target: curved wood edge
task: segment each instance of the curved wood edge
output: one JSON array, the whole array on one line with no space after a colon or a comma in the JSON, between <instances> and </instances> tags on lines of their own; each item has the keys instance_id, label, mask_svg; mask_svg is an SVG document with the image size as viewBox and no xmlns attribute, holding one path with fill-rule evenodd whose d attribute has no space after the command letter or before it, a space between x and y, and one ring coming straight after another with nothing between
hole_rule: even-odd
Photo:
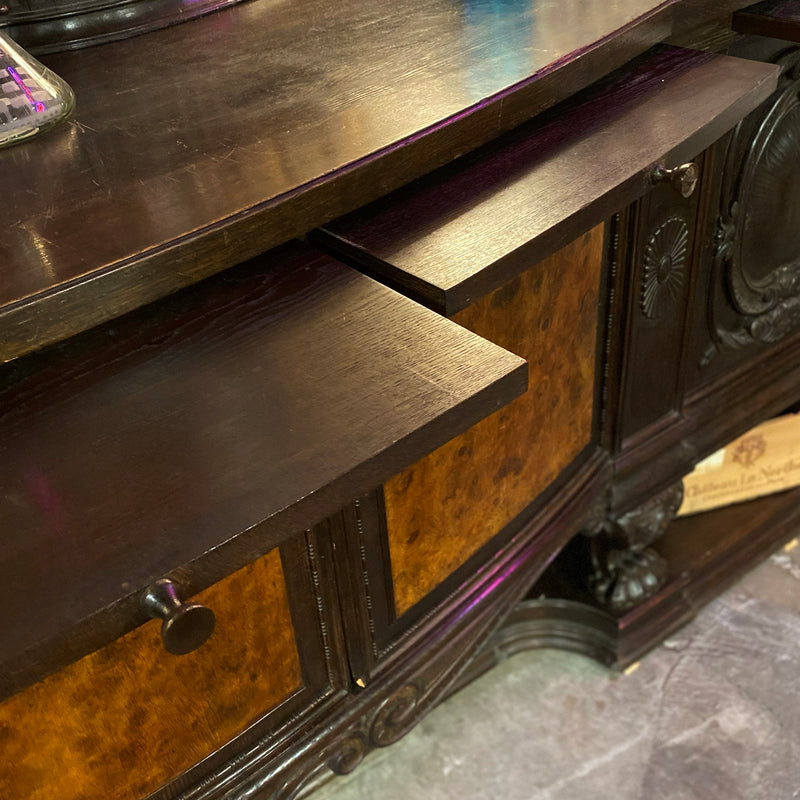
<instances>
[{"instance_id":1,"label":"curved wood edge","mask_svg":"<svg viewBox=\"0 0 800 800\"><path fill-rule=\"evenodd\" d=\"M110 6L107 2L103 7L42 13L26 11L16 13L12 10L4 19L6 32L22 46L37 54L45 54L106 43L177 24L220 9L243 0L138 0L138 2L116 3Z\"/></svg>"},{"instance_id":2,"label":"curved wood edge","mask_svg":"<svg viewBox=\"0 0 800 800\"><path fill-rule=\"evenodd\" d=\"M541 598L521 601L510 613L499 630L491 637L461 677L453 693L513 655L531 650L544 649L555 649L569 651L595 660L608 667L616 667L618 662L618 634L617 621L610 613L574 600Z\"/></svg>"},{"instance_id":3,"label":"curved wood edge","mask_svg":"<svg viewBox=\"0 0 800 800\"><path fill-rule=\"evenodd\" d=\"M293 800L328 773L345 774L353 770L371 750L391 744L409 732L425 715L461 685L460 676L556 554L585 522L610 477L607 455L596 448L576 471L571 483L554 503L548 504L505 545L489 563L404 635L361 691L335 693L289 725L232 758L227 765L179 794L172 787L187 784L182 778L151 796L148 800L205 800L257 796L280 800ZM234 740L228 752L237 752Z\"/></svg>"},{"instance_id":4,"label":"curved wood edge","mask_svg":"<svg viewBox=\"0 0 800 800\"><path fill-rule=\"evenodd\" d=\"M800 42L800 4L794 0L766 0L734 13L732 23L733 30L742 34L762 36L780 39L793 42Z\"/></svg>"},{"instance_id":5,"label":"curved wood edge","mask_svg":"<svg viewBox=\"0 0 800 800\"><path fill-rule=\"evenodd\" d=\"M421 303L450 317L501 285L652 189L654 164L674 165L695 157L766 99L777 86L778 69L773 65L661 45L567 101L492 144L491 149L465 157L407 187L309 234L315 243ZM659 120L658 135L630 136L630 130L645 130L656 115Z\"/></svg>"},{"instance_id":6,"label":"curved wood edge","mask_svg":"<svg viewBox=\"0 0 800 800\"><path fill-rule=\"evenodd\" d=\"M363 155L278 195L265 195L260 202L157 244L144 237L136 251L111 263L97 263L91 270L0 307L0 363L7 362L120 316L231 267L350 212L484 144L566 98L619 67L671 35L674 0L663 0L642 16L525 79L396 142L374 142L375 147ZM191 40L191 26L187 25L186 39Z\"/></svg>"},{"instance_id":7,"label":"curved wood edge","mask_svg":"<svg viewBox=\"0 0 800 800\"><path fill-rule=\"evenodd\" d=\"M190 597L331 514L526 390L526 362L299 243L129 318L7 369L0 391L6 494L0 505L9 531L0 564L13 578L0 591L6 616L0 622L0 698L9 695L148 621L139 597L153 579L168 576ZM35 512L36 496L25 489L25 466L32 458L48 476L48 484L69 522L57 540ZM57 581L44 572L36 543L43 542L53 563L69 564ZM194 444L210 436L216 424L224 426L224 445L198 455ZM92 441L102 441L79 471L67 458L77 447L92 451ZM82 514L87 497L94 502L90 518ZM39 598L35 608L19 600L28 595ZM168 380L179 363L181 381Z\"/></svg>"},{"instance_id":8,"label":"curved wood edge","mask_svg":"<svg viewBox=\"0 0 800 800\"><path fill-rule=\"evenodd\" d=\"M583 600L585 592L575 585L574 598L563 596L570 593L566 572L559 569L558 562L542 583L534 585L529 597L515 606L454 685L451 694L512 655L528 650L556 648L592 658L609 667L620 670L629 667L693 619L703 607L787 541L796 536L800 509L800 488L767 497L676 520L653 548L668 564L668 578L657 593L633 608L614 614ZM536 596L539 587L551 586L560 597Z\"/></svg>"}]
</instances>

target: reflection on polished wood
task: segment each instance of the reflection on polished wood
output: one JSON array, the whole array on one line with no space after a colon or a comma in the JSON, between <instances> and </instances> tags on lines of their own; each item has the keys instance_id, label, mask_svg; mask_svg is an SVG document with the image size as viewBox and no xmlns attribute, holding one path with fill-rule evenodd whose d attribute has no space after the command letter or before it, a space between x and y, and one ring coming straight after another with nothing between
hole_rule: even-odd
<instances>
[{"instance_id":1,"label":"reflection on polished wood","mask_svg":"<svg viewBox=\"0 0 800 800\"><path fill-rule=\"evenodd\" d=\"M113 796L114 800L139 800L229 741L246 727L301 687L301 673L279 554L277 549L192 599L214 608L218 623L214 634L198 651L179 657L168 655L161 644L158 620L147 624L0 704L0 796L12 800L100 800Z\"/></svg>"},{"instance_id":2,"label":"reflection on polished wood","mask_svg":"<svg viewBox=\"0 0 800 800\"><path fill-rule=\"evenodd\" d=\"M457 322L529 360L529 391L387 482L384 488L396 611L398 616L413 606L529 505L590 442L592 433L597 322L603 245L603 226L598 227L454 317Z\"/></svg>"},{"instance_id":3,"label":"reflection on polished wood","mask_svg":"<svg viewBox=\"0 0 800 800\"><path fill-rule=\"evenodd\" d=\"M25 0L5 0L3 19L8 35L31 53L40 54L78 48L123 38L180 23L242 0L79 0L51 0L44 2Z\"/></svg>"},{"instance_id":4,"label":"reflection on polished wood","mask_svg":"<svg viewBox=\"0 0 800 800\"><path fill-rule=\"evenodd\" d=\"M0 362L114 316L234 264L350 210L488 140L626 61L669 33L671 0L615 0L608 2L517 0L499 5L480 0L308 1L255 0L179 26L121 42L51 57L46 61L75 88L79 102L74 121L51 135L0 154L0 170L11 201L6 210L6 233L0 246Z\"/></svg>"}]
</instances>

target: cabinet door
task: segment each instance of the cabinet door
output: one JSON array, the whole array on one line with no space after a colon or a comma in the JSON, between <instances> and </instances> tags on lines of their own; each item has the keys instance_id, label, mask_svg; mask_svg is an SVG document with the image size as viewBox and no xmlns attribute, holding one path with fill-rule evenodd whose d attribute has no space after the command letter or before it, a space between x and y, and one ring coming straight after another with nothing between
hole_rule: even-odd
<instances>
[{"instance_id":1,"label":"cabinet door","mask_svg":"<svg viewBox=\"0 0 800 800\"><path fill-rule=\"evenodd\" d=\"M800 220L800 49L771 42L744 42L739 46L752 56L775 57L782 70L777 91L743 121L724 142L715 148L715 190L710 197L705 236L708 245L703 263L705 274L696 303L698 311L694 326L690 386L694 391L781 347L800 333L800 244L797 236ZM709 296L703 305L703 292Z\"/></svg>"},{"instance_id":2,"label":"cabinet door","mask_svg":"<svg viewBox=\"0 0 800 800\"><path fill-rule=\"evenodd\" d=\"M699 198L703 196L704 186L701 179L694 193L687 199L667 185L656 187L618 219L618 247L615 254L622 275L621 288L627 298L622 324L612 339L622 352L617 418L618 423L616 450L632 446L640 439L654 436L654 429L669 423L669 415L678 413L681 407L682 375L690 288L695 282L695 266L699 260L695 252ZM702 155L692 159L702 174Z\"/></svg>"}]
</instances>

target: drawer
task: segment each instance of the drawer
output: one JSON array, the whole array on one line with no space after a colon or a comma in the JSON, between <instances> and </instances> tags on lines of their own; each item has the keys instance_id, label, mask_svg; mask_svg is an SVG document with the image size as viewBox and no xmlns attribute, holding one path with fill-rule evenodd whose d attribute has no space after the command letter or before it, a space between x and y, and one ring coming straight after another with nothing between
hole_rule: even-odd
<instances>
[{"instance_id":1,"label":"drawer","mask_svg":"<svg viewBox=\"0 0 800 800\"><path fill-rule=\"evenodd\" d=\"M446 579L464 565L499 533L516 531L531 512L530 506L596 438L596 359L604 230L601 225L454 315L453 320L528 360L530 385L526 393L382 484L394 595L394 613L401 617L436 588L447 589Z\"/></svg>"},{"instance_id":2,"label":"drawer","mask_svg":"<svg viewBox=\"0 0 800 800\"><path fill-rule=\"evenodd\" d=\"M450 591L468 571L518 532L572 480L609 441L608 396L620 386L610 387L606 370L608 353L626 339L622 330L607 328L616 293L630 291L617 274L609 275L608 251L616 246L605 220L637 199L656 226L666 224L659 241L672 232L667 222L680 216L687 229L693 229L696 200L688 200L691 171L680 166L719 138L771 92L776 71L767 65L671 47L659 47L564 104L554 108L488 146L312 234L311 240L367 273L529 361L528 393L382 484L379 527L385 529L383 580L390 586L389 617L411 625ZM656 407L626 421L633 430L674 407L679 389L676 364L668 391L656 388ZM647 341L681 352L682 320L675 323L677 342L665 343L656 331ZM663 383L658 363L637 352L637 358ZM621 393L630 399L637 375L632 371ZM686 314L686 286L676 302L681 314ZM646 249L648 241L643 224L637 249Z\"/></svg>"},{"instance_id":3,"label":"drawer","mask_svg":"<svg viewBox=\"0 0 800 800\"><path fill-rule=\"evenodd\" d=\"M709 392L739 371L748 370L758 362L767 363L777 351L791 349L790 341L800 334L800 294L797 275L800 270L800 246L796 233L800 224L800 115L800 48L776 40L746 39L736 45L751 58L773 59L782 71L776 91L752 113L728 137L713 148L715 185L709 196L705 227L706 250L689 355L689 388L692 393ZM774 371L783 373L793 368L790 358ZM741 395L743 389L730 387L730 395ZM789 13L793 4L783 4L780 10ZM795 21L800 25L800 10L794 11ZM704 290L710 296L702 303ZM769 386L758 387L769 392Z\"/></svg>"},{"instance_id":4,"label":"drawer","mask_svg":"<svg viewBox=\"0 0 800 800\"><path fill-rule=\"evenodd\" d=\"M139 798L174 780L181 789L203 779L284 723L295 735L321 700L350 687L331 557L315 530L326 518L526 390L526 362L305 244L293 243L160 303L0 369L0 517L3 521L0 598L0 728L4 757L0 780L3 797ZM217 629L196 652L177 657L165 654L150 614L183 614L186 597L207 604L217 616ZM152 600L152 586L163 578L182 591L174 603ZM284 742L263 744L261 755ZM161 795L175 796L172 784Z\"/></svg>"},{"instance_id":5,"label":"drawer","mask_svg":"<svg viewBox=\"0 0 800 800\"><path fill-rule=\"evenodd\" d=\"M160 638L160 623L155 619L0 703L0 794L16 800L87 800L112 796L117 800L139 800L208 757L246 730L252 742L257 730L262 734L329 688L314 602L303 601L303 592L311 585L307 575L298 574L297 548L303 549L303 535L284 548L285 560L276 549L191 598L216 614L216 627L209 640L192 653L177 657L166 652ZM286 585L287 565L292 569L293 588Z\"/></svg>"},{"instance_id":6,"label":"drawer","mask_svg":"<svg viewBox=\"0 0 800 800\"><path fill-rule=\"evenodd\" d=\"M766 98L777 85L775 66L662 45L565 102L492 143L378 201L331 223L312 235L313 240L371 274L449 317L605 220L670 175L657 167L673 168L702 152Z\"/></svg>"}]
</instances>

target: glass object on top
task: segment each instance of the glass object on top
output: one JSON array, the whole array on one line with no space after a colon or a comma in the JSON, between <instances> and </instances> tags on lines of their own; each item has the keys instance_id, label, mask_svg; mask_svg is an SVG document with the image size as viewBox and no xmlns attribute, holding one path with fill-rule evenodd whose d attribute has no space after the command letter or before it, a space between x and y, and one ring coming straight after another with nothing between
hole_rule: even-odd
<instances>
[{"instance_id":1,"label":"glass object on top","mask_svg":"<svg viewBox=\"0 0 800 800\"><path fill-rule=\"evenodd\" d=\"M0 147L16 143L48 129L69 116L74 108L75 98L69 85L20 47L0 30Z\"/></svg>"}]
</instances>

